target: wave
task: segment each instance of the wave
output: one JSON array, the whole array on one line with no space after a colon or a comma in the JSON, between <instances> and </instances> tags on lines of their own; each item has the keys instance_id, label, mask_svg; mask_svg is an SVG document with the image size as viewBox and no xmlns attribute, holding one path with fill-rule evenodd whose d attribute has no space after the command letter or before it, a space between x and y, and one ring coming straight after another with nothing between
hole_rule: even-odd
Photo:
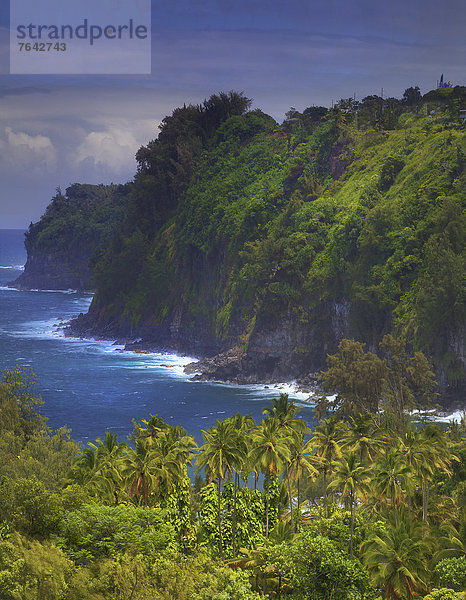
<instances>
[{"instance_id":1,"label":"wave","mask_svg":"<svg viewBox=\"0 0 466 600\"><path fill-rule=\"evenodd\" d=\"M260 384L237 384L225 382L192 382L193 373L186 373L184 369L186 365L198 361L196 357L167 352L126 350L124 345L115 340L101 340L94 338L84 338L65 335L65 328L68 320L75 316L75 311L83 312L87 310L92 299L90 293L87 297L81 295L66 302L72 304L62 315L42 320L38 320L22 323L20 328L9 334L26 339L32 339L53 340L64 345L63 352L96 355L103 355L107 357L106 368L139 372L153 373L154 377L163 376L195 384L199 383L222 387L230 387L240 391L251 401L268 399L277 397L281 393L286 393L298 403L303 406L313 405L309 393L300 392L295 383ZM67 293L62 290L55 290L56 292ZM18 291L13 288L5 288L9 290Z\"/></svg>"},{"instance_id":2,"label":"wave","mask_svg":"<svg viewBox=\"0 0 466 600\"><path fill-rule=\"evenodd\" d=\"M465 419L466 421L466 410L462 410L464 411L458 411L453 413L447 417L445 417L449 419L448 420L455 420L461 421L461 419Z\"/></svg>"},{"instance_id":3,"label":"wave","mask_svg":"<svg viewBox=\"0 0 466 600\"><path fill-rule=\"evenodd\" d=\"M455 421L460 422L461 420L462 419L466 417L466 411L464 410L462 411L457 411L448 415L437 415L432 417L433 420L437 422L448 423L452 421Z\"/></svg>"},{"instance_id":4,"label":"wave","mask_svg":"<svg viewBox=\"0 0 466 600\"><path fill-rule=\"evenodd\" d=\"M25 323L23 331L15 334L23 337L59 340L69 346L75 346L77 351L96 353L106 355L115 359L106 365L109 369L125 369L133 371L148 370L158 374L164 372L168 376L189 380L191 376L184 372L185 365L196 360L192 357L163 352L140 352L129 350L125 350L125 346L114 341L75 337L66 335L64 331L67 321L57 318L41 321L36 321ZM86 308L89 304L89 300L84 300L82 308Z\"/></svg>"},{"instance_id":5,"label":"wave","mask_svg":"<svg viewBox=\"0 0 466 600\"><path fill-rule=\"evenodd\" d=\"M192 376L185 373L184 368L186 365L197 360L196 358L172 353L162 352L138 352L130 350L125 350L125 346L115 343L96 340L90 340L94 343L100 345L102 351L107 354L117 354L120 358L110 367L112 368L136 371L140 370L149 371L159 374L163 373L169 376L189 381Z\"/></svg>"},{"instance_id":6,"label":"wave","mask_svg":"<svg viewBox=\"0 0 466 600\"><path fill-rule=\"evenodd\" d=\"M0 265L0 269L5 270L24 270L24 265Z\"/></svg>"},{"instance_id":7,"label":"wave","mask_svg":"<svg viewBox=\"0 0 466 600\"><path fill-rule=\"evenodd\" d=\"M195 357L167 352L157 352L126 350L124 345L114 341L66 336L63 330L63 325L55 320L28 323L28 331L23 334L52 339L61 339L64 343L75 346L85 352L94 352L116 358L106 367L110 369L151 372L155 375L163 375L195 384L200 383L206 385L241 389L251 399L261 401L265 398L277 397L281 393L286 393L304 407L313 404L309 393L300 392L295 383L260 384L245 384L239 385L226 382L192 382L192 373L188 374L183 370L187 364L198 361Z\"/></svg>"},{"instance_id":8,"label":"wave","mask_svg":"<svg viewBox=\"0 0 466 600\"><path fill-rule=\"evenodd\" d=\"M81 293L74 289L68 289L64 290L60 289L45 289L31 288L26 290L24 289L19 291L33 292L38 293L59 293L71 295L72 294L76 294Z\"/></svg>"},{"instance_id":9,"label":"wave","mask_svg":"<svg viewBox=\"0 0 466 600\"><path fill-rule=\"evenodd\" d=\"M234 388L243 390L250 396L251 400L261 401L265 398L276 398L281 394L287 394L292 399L296 400L296 405L303 407L315 406L315 402L311 393L300 391L297 383L295 382L268 384L257 383L245 384L241 384L217 381L196 381L192 383L208 384L213 386Z\"/></svg>"},{"instance_id":10,"label":"wave","mask_svg":"<svg viewBox=\"0 0 466 600\"><path fill-rule=\"evenodd\" d=\"M76 295L90 297L92 298L93 294L90 292L81 292L77 290L73 289L65 289L67 290L59 289L45 289L31 288L29 289L19 288L12 286L0 286L0 291L16 291L26 293L31 293L29 292L38 293L57 293L69 295Z\"/></svg>"}]
</instances>

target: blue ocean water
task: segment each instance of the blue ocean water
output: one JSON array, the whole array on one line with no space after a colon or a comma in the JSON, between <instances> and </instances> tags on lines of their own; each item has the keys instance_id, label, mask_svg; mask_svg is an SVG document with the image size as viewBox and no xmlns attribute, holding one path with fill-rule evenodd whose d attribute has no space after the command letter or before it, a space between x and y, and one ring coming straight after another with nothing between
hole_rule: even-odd
<instances>
[{"instance_id":1,"label":"blue ocean water","mask_svg":"<svg viewBox=\"0 0 466 600\"><path fill-rule=\"evenodd\" d=\"M266 390L263 386L237 386L190 381L183 371L183 365L194 359L166 354L152 354L148 355L126 352L109 342L64 338L60 328L61 323L87 310L92 298L88 294L52 291L18 291L5 286L20 274L26 258L23 242L25 232L17 230L0 230L0 371L21 364L30 366L39 379L38 389L45 403L40 411L48 417L48 424L53 430L65 425L71 428L74 439L85 442L92 441L111 429L123 442L132 429L132 419L140 420L156 413L171 425L181 424L202 443L202 430L235 413L252 414L256 422L262 418L262 409L287 388ZM311 425L313 421L312 408L297 397L303 408L300 415Z\"/></svg>"}]
</instances>

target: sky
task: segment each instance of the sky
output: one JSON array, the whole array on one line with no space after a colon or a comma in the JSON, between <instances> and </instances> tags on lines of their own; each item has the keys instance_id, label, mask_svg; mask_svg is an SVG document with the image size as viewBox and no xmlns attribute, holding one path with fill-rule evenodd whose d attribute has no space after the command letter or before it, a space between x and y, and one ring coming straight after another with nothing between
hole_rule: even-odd
<instances>
[{"instance_id":1,"label":"sky","mask_svg":"<svg viewBox=\"0 0 466 600\"><path fill-rule=\"evenodd\" d=\"M329 106L341 98L354 97L360 99L371 94L400 97L407 87L418 85L423 93L435 88L441 74L454 85L466 85L466 47L465 43L466 7L464 0L268 0L152 0L151 45L151 72L146 74L72 74L9 74L10 1L0 0L0 228L26 228L40 218L58 186L63 190L73 183L122 183L133 179L137 165L134 157L139 147L157 136L159 123L178 106L188 103L199 103L214 93L232 90L240 91L253 100L252 108L259 108L281 122L290 106L300 110L313 105ZM16 2L33 2L36 8L45 0L10 0ZM86 3L92 0L73 0L74 6ZM101 0L118 3L123 0Z\"/></svg>"}]
</instances>

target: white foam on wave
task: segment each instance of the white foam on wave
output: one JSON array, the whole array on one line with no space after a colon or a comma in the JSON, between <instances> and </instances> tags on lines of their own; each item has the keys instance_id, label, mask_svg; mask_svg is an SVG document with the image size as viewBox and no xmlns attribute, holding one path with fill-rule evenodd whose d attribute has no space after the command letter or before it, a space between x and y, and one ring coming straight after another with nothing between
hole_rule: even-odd
<instances>
[{"instance_id":1,"label":"white foam on wave","mask_svg":"<svg viewBox=\"0 0 466 600\"><path fill-rule=\"evenodd\" d=\"M0 265L0 269L3 270L24 270L24 265Z\"/></svg>"},{"instance_id":2,"label":"white foam on wave","mask_svg":"<svg viewBox=\"0 0 466 600\"><path fill-rule=\"evenodd\" d=\"M310 393L300 391L296 382L290 382L286 383L269 384L257 384L252 387L254 392L262 397L267 396L267 397L272 396L277 397L281 394L287 394L291 398L297 401L297 404L308 405L313 403Z\"/></svg>"},{"instance_id":3,"label":"white foam on wave","mask_svg":"<svg viewBox=\"0 0 466 600\"><path fill-rule=\"evenodd\" d=\"M281 394L287 394L292 399L296 400L296 404L302 406L313 406L315 403L310 393L299 391L298 385L294 382L270 384L240 384L228 382L215 381L203 382L194 381L193 383L207 383L212 386L227 387L242 390L249 395L251 400L261 401L264 399L277 398Z\"/></svg>"},{"instance_id":4,"label":"white foam on wave","mask_svg":"<svg viewBox=\"0 0 466 600\"><path fill-rule=\"evenodd\" d=\"M126 350L124 345L111 340L101 340L93 338L85 338L69 336L65 336L63 329L59 325L58 327L56 321L43 322L43 326L44 335L55 338L60 338L65 342L71 344L76 344L78 347L90 349L106 355L111 355L115 357L115 361L106 365L106 368L117 369L126 369L132 371L147 371L183 379L188 381L192 375L187 375L184 371L184 367L188 364L197 360L197 358L164 352L153 352Z\"/></svg>"},{"instance_id":5,"label":"white foam on wave","mask_svg":"<svg viewBox=\"0 0 466 600\"><path fill-rule=\"evenodd\" d=\"M54 339L64 337L63 332L57 328L57 319L52 319L48 320L27 322L20 325L20 328L16 329L11 335L27 339L33 339L37 338L48 339Z\"/></svg>"},{"instance_id":6,"label":"white foam on wave","mask_svg":"<svg viewBox=\"0 0 466 600\"><path fill-rule=\"evenodd\" d=\"M39 293L58 293L65 294L69 295L78 293L78 291L70 288L65 290L59 289L44 289L30 288L32 289L24 290L20 290L23 291Z\"/></svg>"},{"instance_id":7,"label":"white foam on wave","mask_svg":"<svg viewBox=\"0 0 466 600\"><path fill-rule=\"evenodd\" d=\"M187 374L184 369L187 364L197 362L198 358L166 352L153 352L126 350L124 345L119 344L115 341L76 337L65 335L64 330L66 320L73 317L70 313L63 319L59 317L40 321L33 321L23 324L23 331L15 331L14 335L26 338L59 339L67 344L76 345L77 349L87 350L108 355L113 355L119 358L106 366L106 368L126 369L135 371L140 370L150 371L191 382L195 372ZM241 389L253 399L261 400L265 398L273 398L283 393L296 400L298 404L305 406L313 405L314 401L309 393L299 391L296 383L256 384L238 384L226 382L202 382L211 385ZM81 294L78 298L72 299L73 307L82 312L87 310L92 300L92 293L85 296ZM48 290L54 292L70 294L76 292L59 290ZM14 288L5 288L14 291L19 291Z\"/></svg>"},{"instance_id":8,"label":"white foam on wave","mask_svg":"<svg viewBox=\"0 0 466 600\"><path fill-rule=\"evenodd\" d=\"M466 410L462 411L457 411L449 415L440 416L436 416L432 419L438 422L443 422L448 423L452 421L455 421L460 422L461 420L462 419L466 417Z\"/></svg>"},{"instance_id":9,"label":"white foam on wave","mask_svg":"<svg viewBox=\"0 0 466 600\"><path fill-rule=\"evenodd\" d=\"M114 368L125 368L131 370L147 370L155 372L159 374L164 372L168 375L188 381L191 376L185 373L184 368L186 365L197 360L192 357L164 352L141 352L130 350L125 350L124 347L112 344L106 348L105 352L119 352L124 362L120 361L114 365Z\"/></svg>"},{"instance_id":10,"label":"white foam on wave","mask_svg":"<svg viewBox=\"0 0 466 600\"><path fill-rule=\"evenodd\" d=\"M7 286L0 286L0 290L5 291L13 291L25 293L34 293L59 294L72 295L79 294L81 298L83 296L89 296L92 300L92 293L85 294L76 290L70 289L63 290L53 289L36 289L38 288L24 289Z\"/></svg>"}]
</instances>

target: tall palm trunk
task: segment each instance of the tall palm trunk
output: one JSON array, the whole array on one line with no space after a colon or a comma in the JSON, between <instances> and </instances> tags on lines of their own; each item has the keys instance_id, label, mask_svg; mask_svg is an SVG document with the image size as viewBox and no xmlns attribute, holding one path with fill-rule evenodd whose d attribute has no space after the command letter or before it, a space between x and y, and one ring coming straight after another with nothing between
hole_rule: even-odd
<instances>
[{"instance_id":1,"label":"tall palm trunk","mask_svg":"<svg viewBox=\"0 0 466 600\"><path fill-rule=\"evenodd\" d=\"M395 527L399 526L398 525L397 517L396 513L396 509L395 498L393 495L392 499L392 503L394 518Z\"/></svg>"},{"instance_id":2,"label":"tall palm trunk","mask_svg":"<svg viewBox=\"0 0 466 600\"><path fill-rule=\"evenodd\" d=\"M237 489L237 481L239 478L238 474L235 471L234 478L234 506L233 515L232 538L232 542L233 558L237 557L236 556L236 511Z\"/></svg>"},{"instance_id":3,"label":"tall palm trunk","mask_svg":"<svg viewBox=\"0 0 466 600\"><path fill-rule=\"evenodd\" d=\"M288 466L286 468L286 476L287 480L289 497L290 509L291 527L291 531L294 532L293 523L293 507L291 490L290 477Z\"/></svg>"},{"instance_id":4,"label":"tall palm trunk","mask_svg":"<svg viewBox=\"0 0 466 600\"><path fill-rule=\"evenodd\" d=\"M269 527L269 501L270 481L270 475L268 475L267 478L267 486L266 507L266 539L268 539Z\"/></svg>"},{"instance_id":5,"label":"tall palm trunk","mask_svg":"<svg viewBox=\"0 0 466 600\"><path fill-rule=\"evenodd\" d=\"M221 520L221 487L222 479L223 478L219 477L218 488L218 519L219 541L219 552L220 558L223 558L223 545L222 541Z\"/></svg>"},{"instance_id":6,"label":"tall palm trunk","mask_svg":"<svg viewBox=\"0 0 466 600\"><path fill-rule=\"evenodd\" d=\"M350 535L350 557L352 560L353 556L353 536L354 532L355 512L355 504L353 492L352 491L350 495L351 509L351 514Z\"/></svg>"},{"instance_id":7,"label":"tall palm trunk","mask_svg":"<svg viewBox=\"0 0 466 600\"><path fill-rule=\"evenodd\" d=\"M429 491L429 485L427 482L423 482L422 485L423 507L423 521L426 522L427 520L428 509Z\"/></svg>"},{"instance_id":8,"label":"tall palm trunk","mask_svg":"<svg viewBox=\"0 0 466 600\"><path fill-rule=\"evenodd\" d=\"M324 503L325 513L325 517L328 518L328 503L327 484L327 472L326 467L323 472L324 486Z\"/></svg>"}]
</instances>

